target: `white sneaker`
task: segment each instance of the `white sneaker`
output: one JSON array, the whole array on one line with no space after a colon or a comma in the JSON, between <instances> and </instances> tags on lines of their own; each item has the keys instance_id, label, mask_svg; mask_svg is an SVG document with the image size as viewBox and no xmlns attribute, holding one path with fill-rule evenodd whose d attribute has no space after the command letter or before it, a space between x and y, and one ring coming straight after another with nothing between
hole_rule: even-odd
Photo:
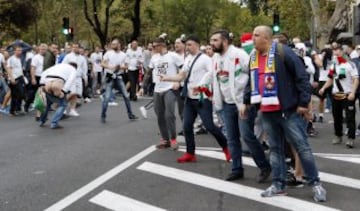
<instances>
[{"instance_id":1,"label":"white sneaker","mask_svg":"<svg viewBox=\"0 0 360 211\"><path fill-rule=\"evenodd\" d=\"M118 103L116 102L109 102L108 105L111 106L118 106Z\"/></svg>"},{"instance_id":2,"label":"white sneaker","mask_svg":"<svg viewBox=\"0 0 360 211\"><path fill-rule=\"evenodd\" d=\"M329 109L324 109L326 110L323 112L328 113L331 111Z\"/></svg>"},{"instance_id":3,"label":"white sneaker","mask_svg":"<svg viewBox=\"0 0 360 211\"><path fill-rule=\"evenodd\" d=\"M72 108L68 114L70 116L76 117L80 116L79 113L75 112L77 111L73 109Z\"/></svg>"},{"instance_id":4,"label":"white sneaker","mask_svg":"<svg viewBox=\"0 0 360 211\"><path fill-rule=\"evenodd\" d=\"M142 106L139 108L141 113L144 119L145 118L146 120L147 116L147 111L144 106Z\"/></svg>"},{"instance_id":5,"label":"white sneaker","mask_svg":"<svg viewBox=\"0 0 360 211\"><path fill-rule=\"evenodd\" d=\"M91 103L92 102L90 98L85 98L84 101L86 103Z\"/></svg>"}]
</instances>

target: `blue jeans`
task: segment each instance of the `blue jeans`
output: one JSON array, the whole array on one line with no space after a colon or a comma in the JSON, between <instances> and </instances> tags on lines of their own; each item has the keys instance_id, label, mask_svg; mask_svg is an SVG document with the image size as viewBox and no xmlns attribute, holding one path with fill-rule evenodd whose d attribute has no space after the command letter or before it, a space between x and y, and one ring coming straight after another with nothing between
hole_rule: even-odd
<instances>
[{"instance_id":1,"label":"blue jeans","mask_svg":"<svg viewBox=\"0 0 360 211\"><path fill-rule=\"evenodd\" d=\"M257 116L257 110L255 106L251 106L247 111L247 118L245 119L240 119L240 130L241 136L244 141L248 147L249 150L256 164L262 171L266 170L270 170L271 168L269 161L266 158L264 151L260 142L256 137L254 133L255 120Z\"/></svg>"},{"instance_id":2,"label":"blue jeans","mask_svg":"<svg viewBox=\"0 0 360 211\"><path fill-rule=\"evenodd\" d=\"M312 152L307 140L306 128L304 126L304 120L298 113L294 112L285 117L281 111L277 112L263 112L262 119L263 117L263 126L269 137L270 153L270 163L272 168L273 184L282 189L285 187L286 171L285 157L284 152L284 143L285 139L294 147L299 156L307 181L311 185L316 185L319 181L318 172Z\"/></svg>"},{"instance_id":3,"label":"blue jeans","mask_svg":"<svg viewBox=\"0 0 360 211\"><path fill-rule=\"evenodd\" d=\"M48 113L51 108L51 106L53 103L57 103L58 106L52 118L51 123L51 127L54 127L58 125L58 123L62 117L67 106L67 101L65 97L63 98L59 98L50 94L46 93L46 97L47 103L45 111L41 114L40 119L40 123L43 124L46 122Z\"/></svg>"},{"instance_id":4,"label":"blue jeans","mask_svg":"<svg viewBox=\"0 0 360 211\"><path fill-rule=\"evenodd\" d=\"M214 136L218 143L222 148L227 148L227 142L226 138L219 127L215 126L213 121L212 110L212 102L206 99L202 102L198 102L200 100L187 98L185 101L184 114L183 125L183 129L185 137L187 149L187 152L193 154L195 153L195 143L194 138L193 125L198 114L200 117L207 131L208 131Z\"/></svg>"},{"instance_id":5,"label":"blue jeans","mask_svg":"<svg viewBox=\"0 0 360 211\"><path fill-rule=\"evenodd\" d=\"M228 104L224 102L223 104L223 108L222 112L223 112L224 123L226 128L228 145L231 154L232 160L232 173L236 173L235 174L244 172L243 171L242 160L242 148L240 140L239 119L239 115L238 110L236 104Z\"/></svg>"},{"instance_id":6,"label":"blue jeans","mask_svg":"<svg viewBox=\"0 0 360 211\"><path fill-rule=\"evenodd\" d=\"M102 103L102 107L101 116L102 118L106 118L106 114L108 106L108 104L112 96L112 90L115 82L117 86L123 97L127 110L128 117L131 118L129 117L133 114L132 113L129 96L122 78L118 76L118 77L106 83L105 87L104 98L103 102Z\"/></svg>"}]
</instances>

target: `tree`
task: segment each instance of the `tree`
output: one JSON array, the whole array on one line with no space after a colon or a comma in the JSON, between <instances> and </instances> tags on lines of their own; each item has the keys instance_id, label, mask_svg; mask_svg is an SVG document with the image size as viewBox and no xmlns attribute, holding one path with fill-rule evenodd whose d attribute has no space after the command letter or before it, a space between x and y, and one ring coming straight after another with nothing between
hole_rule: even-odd
<instances>
[{"instance_id":1,"label":"tree","mask_svg":"<svg viewBox=\"0 0 360 211\"><path fill-rule=\"evenodd\" d=\"M108 33L110 16L110 8L114 2L114 0L106 0L105 5L105 19L103 25L101 24L99 16L99 12L101 9L101 1L97 0L91 0L91 7L89 8L88 4L88 0L83 0L84 5L83 7L83 11L86 19L99 39L102 48L106 48L105 47L108 37ZM91 18L90 12L92 13L92 17Z\"/></svg>"},{"instance_id":2,"label":"tree","mask_svg":"<svg viewBox=\"0 0 360 211\"><path fill-rule=\"evenodd\" d=\"M31 24L35 22L38 14L38 10L35 6L36 1L30 0L4 0L0 2L0 21L1 19L0 30L5 31L9 34L16 38L18 38L23 30L27 30Z\"/></svg>"},{"instance_id":3,"label":"tree","mask_svg":"<svg viewBox=\"0 0 360 211\"><path fill-rule=\"evenodd\" d=\"M330 11L328 10L329 6L329 2L327 2L316 0L310 0L311 10L312 8L312 14L314 18L314 28L316 29L315 33L318 40L318 47L322 47L329 42L332 34L336 30L340 31L345 29L347 24L347 17L351 0L336 0L335 6L334 10Z\"/></svg>"}]
</instances>

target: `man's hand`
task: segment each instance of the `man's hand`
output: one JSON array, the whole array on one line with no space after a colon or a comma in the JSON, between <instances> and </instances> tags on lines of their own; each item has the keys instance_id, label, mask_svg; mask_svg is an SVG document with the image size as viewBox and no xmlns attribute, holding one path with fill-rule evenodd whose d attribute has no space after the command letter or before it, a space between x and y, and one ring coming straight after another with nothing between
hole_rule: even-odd
<instances>
[{"instance_id":1,"label":"man's hand","mask_svg":"<svg viewBox=\"0 0 360 211\"><path fill-rule=\"evenodd\" d=\"M325 91L322 87L319 91L319 95L323 96L323 95Z\"/></svg>"},{"instance_id":2,"label":"man's hand","mask_svg":"<svg viewBox=\"0 0 360 211\"><path fill-rule=\"evenodd\" d=\"M15 85L16 83L15 79L13 78L11 78L10 81L11 84Z\"/></svg>"},{"instance_id":3,"label":"man's hand","mask_svg":"<svg viewBox=\"0 0 360 211\"><path fill-rule=\"evenodd\" d=\"M347 99L350 101L354 101L355 99L355 93L351 92L348 96Z\"/></svg>"},{"instance_id":4,"label":"man's hand","mask_svg":"<svg viewBox=\"0 0 360 211\"><path fill-rule=\"evenodd\" d=\"M164 74L158 74L158 76L161 82L162 81L167 81L167 76Z\"/></svg>"},{"instance_id":5,"label":"man's hand","mask_svg":"<svg viewBox=\"0 0 360 211\"><path fill-rule=\"evenodd\" d=\"M199 88L201 87L195 86L197 87L192 87L192 93L193 95L197 95L200 94L200 89Z\"/></svg>"},{"instance_id":6,"label":"man's hand","mask_svg":"<svg viewBox=\"0 0 360 211\"><path fill-rule=\"evenodd\" d=\"M316 89L319 85L319 83L317 82L313 82L312 84L312 88Z\"/></svg>"},{"instance_id":7,"label":"man's hand","mask_svg":"<svg viewBox=\"0 0 360 211\"><path fill-rule=\"evenodd\" d=\"M247 117L247 106L245 104L241 104L239 110L239 115L240 119L246 119Z\"/></svg>"},{"instance_id":8,"label":"man's hand","mask_svg":"<svg viewBox=\"0 0 360 211\"><path fill-rule=\"evenodd\" d=\"M174 90L178 90L180 87L180 83L176 82L174 82L173 85L172 89Z\"/></svg>"}]
</instances>

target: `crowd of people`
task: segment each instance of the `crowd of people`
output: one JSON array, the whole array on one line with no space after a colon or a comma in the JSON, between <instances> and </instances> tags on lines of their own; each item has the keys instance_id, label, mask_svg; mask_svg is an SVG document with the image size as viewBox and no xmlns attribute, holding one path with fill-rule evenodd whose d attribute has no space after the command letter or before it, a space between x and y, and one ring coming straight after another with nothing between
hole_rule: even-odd
<instances>
[{"instance_id":1,"label":"crowd of people","mask_svg":"<svg viewBox=\"0 0 360 211\"><path fill-rule=\"evenodd\" d=\"M226 180L230 181L242 179L245 175L241 157L247 152L251 155L260 171L256 182L263 183L272 175L272 184L260 196L267 197L286 194L285 186L299 187L307 184L312 187L315 201L326 201L326 191L321 184L317 167L307 137L319 135L313 123L324 121L324 114L332 111L334 130L334 138L331 144L341 144L346 134L346 147L354 148L356 135L360 130L360 125L356 126L356 110L355 101L360 98L358 75L360 68L360 46L342 45L335 43L324 46L320 52L313 50L310 42L303 42L297 37L290 40L286 34L282 33L273 36L271 28L264 26L257 26L253 32L244 34L240 39L242 46L233 45L234 36L226 30L220 30L213 33L208 45L202 45L197 35L179 36L170 49L166 34L162 34L142 49L135 40L123 47L118 39L113 39L104 50L97 46L92 53L77 43L69 44L59 50L56 44L42 44L24 49L24 45L14 45L11 50L2 48L0 52L0 112L13 116L26 115L34 106L37 97L45 104L45 109L37 111L35 119L42 127L46 122L49 111L55 110L51 120L51 129L59 129L63 127L58 123L68 116L76 117L80 115L76 108L81 103L90 103L92 98L97 97L102 99L100 114L100 121L106 124L108 106L115 105L115 90L119 91L125 104L128 118L133 121L137 119L130 102L137 101L139 96L145 95L152 96L152 100L139 108L143 117L147 119L147 111L154 107L161 139L156 148L178 150L177 135L184 135L186 143L186 152L176 160L180 163L197 162L194 132L199 127L213 136L223 151L226 161L232 160L231 170ZM178 115L182 123L182 131L177 131L176 121ZM265 152L268 148L270 151L268 159ZM342 127L345 121L347 130ZM291 162L286 162L286 158L290 158Z\"/></svg>"}]
</instances>

